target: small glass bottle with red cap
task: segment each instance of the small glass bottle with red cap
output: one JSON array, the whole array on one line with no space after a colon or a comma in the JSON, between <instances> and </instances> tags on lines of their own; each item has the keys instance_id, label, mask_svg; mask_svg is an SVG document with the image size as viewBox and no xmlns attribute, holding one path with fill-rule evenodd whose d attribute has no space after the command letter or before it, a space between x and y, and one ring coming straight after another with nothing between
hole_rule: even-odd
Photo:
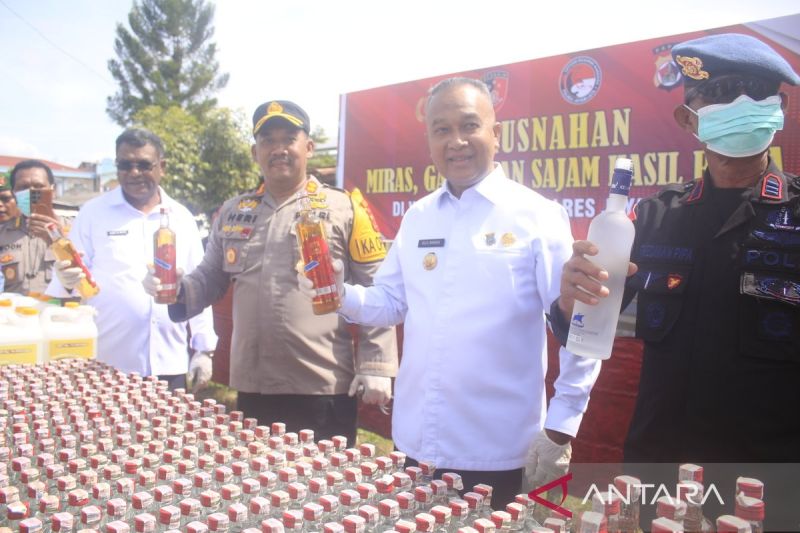
<instances>
[{"instance_id":1,"label":"small glass bottle with red cap","mask_svg":"<svg viewBox=\"0 0 800 533\"><path fill-rule=\"evenodd\" d=\"M735 516L747 521L750 525L752 533L763 533L764 529L765 507L763 501L757 498L752 497L741 494L735 498Z\"/></svg>"}]
</instances>

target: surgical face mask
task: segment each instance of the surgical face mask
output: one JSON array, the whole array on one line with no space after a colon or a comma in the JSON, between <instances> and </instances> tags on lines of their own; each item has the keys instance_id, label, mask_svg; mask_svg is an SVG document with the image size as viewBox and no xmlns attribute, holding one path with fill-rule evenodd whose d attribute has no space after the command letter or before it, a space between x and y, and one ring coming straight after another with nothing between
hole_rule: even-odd
<instances>
[{"instance_id":1,"label":"surgical face mask","mask_svg":"<svg viewBox=\"0 0 800 533\"><path fill-rule=\"evenodd\" d=\"M776 131L783 129L784 117L781 107L781 98L778 94L757 102L746 95L741 95L732 102L725 104L714 104L703 107L696 111L689 109L698 116L698 130L696 138L706 144L708 149L725 156L737 158L751 156L761 153L769 147Z\"/></svg>"}]
</instances>

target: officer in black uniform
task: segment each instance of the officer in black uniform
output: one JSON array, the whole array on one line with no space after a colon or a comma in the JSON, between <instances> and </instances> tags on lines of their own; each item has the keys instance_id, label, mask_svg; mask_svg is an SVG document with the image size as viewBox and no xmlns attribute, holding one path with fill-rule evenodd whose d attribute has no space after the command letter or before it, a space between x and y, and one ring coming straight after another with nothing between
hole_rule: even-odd
<instances>
[{"instance_id":1,"label":"officer in black uniform","mask_svg":"<svg viewBox=\"0 0 800 533\"><path fill-rule=\"evenodd\" d=\"M707 499L706 513L712 520L722 513L733 514L734 474L763 478L768 529L798 529L800 500L800 316L800 178L781 170L768 151L775 131L782 128L788 97L779 91L782 82L799 85L800 77L778 53L756 38L739 34L718 34L675 45L671 52L684 77L684 103L673 112L679 126L702 141L708 166L700 180L670 187L637 205L632 261L639 269L628 279L623 307L638 293L636 335L645 342L637 403L624 448L625 463L670 463L667 487L675 487L678 463L691 462L706 466L706 484L714 482L725 503L715 510ZM607 289L589 278L605 279L589 258L597 249L585 240L574 244L574 255L564 267L560 296L551 310L551 320L558 337L565 339L574 300L588 302L607 293ZM764 463L796 463L778 467ZM580 292L578 285L593 294Z\"/></svg>"}]
</instances>

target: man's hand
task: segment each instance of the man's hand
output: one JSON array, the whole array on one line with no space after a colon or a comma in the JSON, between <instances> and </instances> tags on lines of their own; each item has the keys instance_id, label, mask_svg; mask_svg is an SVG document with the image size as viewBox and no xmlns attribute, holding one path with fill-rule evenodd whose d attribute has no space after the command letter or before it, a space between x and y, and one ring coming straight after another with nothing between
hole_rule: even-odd
<instances>
[{"instance_id":1,"label":"man's hand","mask_svg":"<svg viewBox=\"0 0 800 533\"><path fill-rule=\"evenodd\" d=\"M591 305L596 305L600 299L609 296L609 290L603 283L609 277L607 272L585 257L597 255L598 249L592 242L583 240L573 242L573 254L563 267L560 287L559 308L566 321L570 320L575 300ZM632 276L639 268L633 263L629 263L627 277Z\"/></svg>"},{"instance_id":2,"label":"man's hand","mask_svg":"<svg viewBox=\"0 0 800 533\"><path fill-rule=\"evenodd\" d=\"M154 298L159 290L161 290L161 281L155 275L154 264L147 264L147 273L145 277L142 281L142 286L147 294ZM184 273L182 268L176 268L176 282L179 286Z\"/></svg>"},{"instance_id":3,"label":"man's hand","mask_svg":"<svg viewBox=\"0 0 800 533\"><path fill-rule=\"evenodd\" d=\"M357 374L350 385L349 394L351 397L363 391L362 397L362 401L367 404L372 404L380 406L384 406L390 401L392 397L391 378L380 376Z\"/></svg>"},{"instance_id":4,"label":"man's hand","mask_svg":"<svg viewBox=\"0 0 800 533\"><path fill-rule=\"evenodd\" d=\"M30 235L43 240L48 244L52 244L52 241L47 230L47 225L53 223L54 223L61 228L60 222L57 220L48 216L37 213L32 213L28 219L28 228Z\"/></svg>"},{"instance_id":5,"label":"man's hand","mask_svg":"<svg viewBox=\"0 0 800 533\"><path fill-rule=\"evenodd\" d=\"M195 393L204 388L211 378L213 371L213 352L199 351L195 353L190 362L189 369L189 378L192 388L192 393Z\"/></svg>"},{"instance_id":6,"label":"man's hand","mask_svg":"<svg viewBox=\"0 0 800 533\"><path fill-rule=\"evenodd\" d=\"M316 292L313 281L305 275L298 264L298 271L297 276L299 291L310 300L313 300L316 296ZM339 259L334 259L332 262L332 266L334 273L335 281L340 298L343 297L344 291L344 285L343 262Z\"/></svg>"},{"instance_id":7,"label":"man's hand","mask_svg":"<svg viewBox=\"0 0 800 533\"><path fill-rule=\"evenodd\" d=\"M77 286L81 279L85 278L85 275L83 271L80 267L73 267L71 261L67 260L60 260L55 262L55 273L61 284L64 288L71 291Z\"/></svg>"},{"instance_id":8,"label":"man's hand","mask_svg":"<svg viewBox=\"0 0 800 533\"><path fill-rule=\"evenodd\" d=\"M565 434L550 430L543 429L534 440L529 449L525 469L525 490L532 490L566 474L568 470L571 457L571 437Z\"/></svg>"}]
</instances>

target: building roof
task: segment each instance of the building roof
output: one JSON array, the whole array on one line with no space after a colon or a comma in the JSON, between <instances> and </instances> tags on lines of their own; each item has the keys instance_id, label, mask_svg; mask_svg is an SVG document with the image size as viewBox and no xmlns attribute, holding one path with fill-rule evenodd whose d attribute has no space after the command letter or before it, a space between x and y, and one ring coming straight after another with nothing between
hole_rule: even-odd
<instances>
[{"instance_id":1,"label":"building roof","mask_svg":"<svg viewBox=\"0 0 800 533\"><path fill-rule=\"evenodd\" d=\"M12 156L4 155L0 155L0 166L11 168L21 161L32 159L36 159L46 164L54 171L71 171L76 172L85 171L85 169L81 169L42 159L36 158Z\"/></svg>"}]
</instances>

